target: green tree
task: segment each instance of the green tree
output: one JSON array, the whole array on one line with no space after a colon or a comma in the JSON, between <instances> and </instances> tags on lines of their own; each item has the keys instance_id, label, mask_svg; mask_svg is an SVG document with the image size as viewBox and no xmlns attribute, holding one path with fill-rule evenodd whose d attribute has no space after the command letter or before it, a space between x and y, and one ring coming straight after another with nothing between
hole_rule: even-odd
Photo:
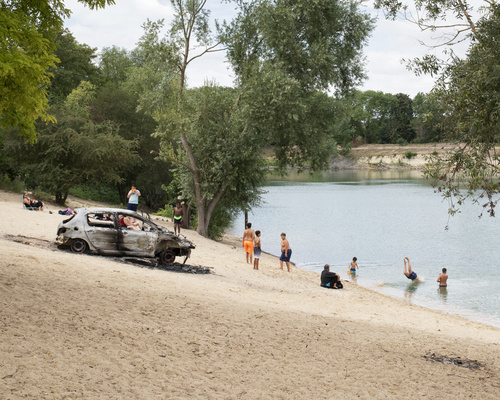
<instances>
[{"instance_id":1,"label":"green tree","mask_svg":"<svg viewBox=\"0 0 500 400\"><path fill-rule=\"evenodd\" d=\"M117 84L125 82L128 76L129 69L134 65L131 55L129 55L126 49L121 49L115 46L108 48L103 48L99 61L99 67L102 80L106 83L113 83Z\"/></svg>"},{"instance_id":2,"label":"green tree","mask_svg":"<svg viewBox=\"0 0 500 400\"><path fill-rule=\"evenodd\" d=\"M412 126L413 116L413 103L411 98L405 94L399 93L395 95L396 102L392 110L391 117L394 123L393 125L391 134L392 138L392 143L397 143L401 142L405 143L409 143L413 141L416 135Z\"/></svg>"},{"instance_id":3,"label":"green tree","mask_svg":"<svg viewBox=\"0 0 500 400\"><path fill-rule=\"evenodd\" d=\"M317 169L324 167L336 149L330 128L332 108L320 92L334 86L338 93L347 91L363 77L362 70L361 49L372 27L371 18L359 12L357 3L326 1L236 1L240 12L232 23L219 25L218 39L227 48L230 61L237 74L236 88L232 90L207 83L204 88L190 90L186 86L186 69L191 62L218 48L208 28L208 11L204 9L206 1L192 0L186 1L174 0L173 4L176 12L168 41L159 39L158 34L161 23L146 25L146 32L141 42L146 65L141 74L143 85L154 89L145 91L143 99L147 101L158 124L157 135L163 140L159 157L177 163L185 178L183 187L192 193L196 202L198 233L207 235L211 217L218 204L229 204L229 199L236 200L240 207L257 199L255 194L262 175L262 149L269 144L273 144L276 158L282 168L288 165L308 166ZM155 67L161 57L169 68L159 76ZM201 49L192 49L194 36ZM154 86L146 82L157 82Z\"/></svg>"},{"instance_id":4,"label":"green tree","mask_svg":"<svg viewBox=\"0 0 500 400\"><path fill-rule=\"evenodd\" d=\"M63 0L42 0L36 1L14 0L0 0L0 123L5 127L18 127L20 134L33 143L36 139L35 123L39 118L46 122L54 122L53 117L48 114L47 86L52 76L50 69L54 67L58 60L55 54L55 34L63 29L63 19L70 15L70 10L65 7ZM101 8L108 4L114 4L114 0L78 0L93 9Z\"/></svg>"},{"instance_id":5,"label":"green tree","mask_svg":"<svg viewBox=\"0 0 500 400\"><path fill-rule=\"evenodd\" d=\"M99 71L94 62L96 58L96 49L92 48L85 44L79 44L71 33L66 29L56 33L54 42L56 46L55 54L59 61L56 68L51 68L49 72L53 75L48 88L49 104L64 101L71 92L78 87L81 81L86 81L97 84L97 80Z\"/></svg>"},{"instance_id":6,"label":"green tree","mask_svg":"<svg viewBox=\"0 0 500 400\"><path fill-rule=\"evenodd\" d=\"M391 135L391 113L395 106L396 102L395 96L389 93L384 93L380 91L355 91L351 98L353 112L351 118L351 123L355 128L357 133L368 143L391 143L393 138Z\"/></svg>"},{"instance_id":7,"label":"green tree","mask_svg":"<svg viewBox=\"0 0 500 400\"><path fill-rule=\"evenodd\" d=\"M442 1L424 0L414 2L419 18L413 21L423 29L440 30L446 32L440 39L447 45L452 45L465 39L470 41L468 52L463 60L451 50L444 54L448 59L440 59L434 54L410 61L416 73L427 73L439 76L433 94L439 100L442 113L445 117L442 124L444 137L451 142L457 144L456 149L443 157L435 156L425 175L436 180L438 189L450 202L449 213L454 214L468 197L481 206L493 217L500 190L498 183L498 162L495 146L498 141L498 92L498 67L499 63L497 38L499 33L498 27L500 18L499 8L496 2L484 0L480 12L474 6L479 5L469 0L452 0ZM399 12L408 13L410 3L405 3L393 0L378 0L375 5L386 10L390 18L395 18ZM454 18L452 23L446 22L451 13Z\"/></svg>"},{"instance_id":8,"label":"green tree","mask_svg":"<svg viewBox=\"0 0 500 400\"><path fill-rule=\"evenodd\" d=\"M496 151L496 146L500 139L500 68L500 47L497 39L500 34L500 7L494 4L476 26L475 37L464 60L456 59L445 71L438 81L434 94L440 98L445 111L445 118L444 122L446 138L457 144L456 150L442 157L434 157L434 163L430 165L426 172L427 176L439 181L438 190L451 201L450 213L454 213L463 202L468 198L481 205L490 215L494 217L500 191L499 176L499 157Z\"/></svg>"},{"instance_id":9,"label":"green tree","mask_svg":"<svg viewBox=\"0 0 500 400\"><path fill-rule=\"evenodd\" d=\"M440 103L435 95L432 94L418 93L413 100L414 119L412 121L412 125L415 131L416 137L416 141L420 143L438 142L444 139L442 130L443 128L443 120L444 116L440 107Z\"/></svg>"},{"instance_id":10,"label":"green tree","mask_svg":"<svg viewBox=\"0 0 500 400\"><path fill-rule=\"evenodd\" d=\"M121 182L121 171L130 160L134 160L136 156L134 149L136 142L129 140L125 140L119 135L117 126L109 121L100 122L94 120L89 107L94 96L94 90L91 84L83 81L80 86L71 93L63 104L54 106L51 111L57 116L58 122L40 128L40 133L37 143L33 145L25 144L20 139L10 138L9 151L16 154L16 159L22 162L21 175L23 179L29 186L39 186L53 194L57 203L64 204L70 188L78 183L87 182L114 184Z\"/></svg>"},{"instance_id":11,"label":"green tree","mask_svg":"<svg viewBox=\"0 0 500 400\"><path fill-rule=\"evenodd\" d=\"M135 58L139 59L137 50L133 56L125 50L114 48L104 49L101 55L99 65L101 72L101 85L96 91L96 96L92 103L92 110L94 117L104 121L112 121L119 126L119 133L124 139L136 141L138 157L135 162L129 163L122 169L121 174L124 180L118 187L121 199L124 203L131 183L135 183L140 187L142 198L148 207L158 208L164 205L167 197L160 183L169 183L172 179L172 173L169 168L158 168L158 164L150 153L151 149L158 149L160 140L152 135L156 128L156 122L145 110L150 106L138 109L139 103L139 96L143 88L137 78L137 68L134 63Z\"/></svg>"}]
</instances>

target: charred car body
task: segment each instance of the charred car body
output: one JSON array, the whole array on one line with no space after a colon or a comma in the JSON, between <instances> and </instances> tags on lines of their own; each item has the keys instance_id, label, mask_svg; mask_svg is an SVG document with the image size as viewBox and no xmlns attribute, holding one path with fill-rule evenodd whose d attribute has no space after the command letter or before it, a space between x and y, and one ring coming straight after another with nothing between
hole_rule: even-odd
<instances>
[{"instance_id":1,"label":"charred car body","mask_svg":"<svg viewBox=\"0 0 500 400\"><path fill-rule=\"evenodd\" d=\"M190 255L191 249L195 248L194 244L183 236L176 236L172 231L160 226L132 211L112 208L77 208L73 216L61 222L58 227L56 243L61 247L68 247L74 252L80 253L88 251L99 254L144 257L158 257L160 262L164 264L170 264L174 262L176 257L185 257L184 264Z\"/></svg>"}]
</instances>

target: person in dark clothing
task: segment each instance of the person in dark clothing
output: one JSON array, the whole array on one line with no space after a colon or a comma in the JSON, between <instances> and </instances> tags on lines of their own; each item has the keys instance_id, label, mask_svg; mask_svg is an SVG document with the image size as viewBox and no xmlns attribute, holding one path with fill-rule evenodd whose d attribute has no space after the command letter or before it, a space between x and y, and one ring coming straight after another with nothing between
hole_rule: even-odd
<instances>
[{"instance_id":1,"label":"person in dark clothing","mask_svg":"<svg viewBox=\"0 0 500 400\"><path fill-rule=\"evenodd\" d=\"M331 272L330 271L330 267L327 263L324 267L324 269L321 274L321 286L323 287L335 289L336 288L342 288L343 286L341 282L340 277L337 273Z\"/></svg>"}]
</instances>

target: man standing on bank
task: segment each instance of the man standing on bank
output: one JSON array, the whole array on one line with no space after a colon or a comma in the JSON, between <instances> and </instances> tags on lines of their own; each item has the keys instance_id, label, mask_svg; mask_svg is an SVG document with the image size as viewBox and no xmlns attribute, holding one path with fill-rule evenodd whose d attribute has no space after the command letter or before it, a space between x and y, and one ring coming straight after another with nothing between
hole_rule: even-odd
<instances>
[{"instance_id":1,"label":"man standing on bank","mask_svg":"<svg viewBox=\"0 0 500 400\"><path fill-rule=\"evenodd\" d=\"M289 273L290 271L290 258L292 254L292 249L291 251L290 245L287 239L286 238L286 233L281 233L281 248L280 265L280 269L283 270L283 262L285 262L288 270Z\"/></svg>"},{"instance_id":2,"label":"man standing on bank","mask_svg":"<svg viewBox=\"0 0 500 400\"><path fill-rule=\"evenodd\" d=\"M249 221L246 225L246 228L243 234L243 240L242 247L244 247L246 255L246 259L247 263L252 264L253 262L253 255L254 247L255 233L253 229L251 229L252 224Z\"/></svg>"},{"instance_id":3,"label":"man standing on bank","mask_svg":"<svg viewBox=\"0 0 500 400\"><path fill-rule=\"evenodd\" d=\"M175 206L173 212L174 232L174 234L179 235L180 235L181 227L183 220L183 209L182 204L178 201Z\"/></svg>"},{"instance_id":4,"label":"man standing on bank","mask_svg":"<svg viewBox=\"0 0 500 400\"><path fill-rule=\"evenodd\" d=\"M131 189L128 194L127 197L128 200L127 209L136 212L137 210L138 205L139 201L139 196L141 196L141 194L139 190L137 190L135 185L132 185Z\"/></svg>"}]
</instances>

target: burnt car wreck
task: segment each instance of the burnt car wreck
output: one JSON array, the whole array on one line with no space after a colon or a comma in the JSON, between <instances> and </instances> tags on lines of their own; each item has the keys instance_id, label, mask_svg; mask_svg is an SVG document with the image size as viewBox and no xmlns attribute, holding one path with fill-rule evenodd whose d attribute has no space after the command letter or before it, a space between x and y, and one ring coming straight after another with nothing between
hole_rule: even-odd
<instances>
[{"instance_id":1,"label":"burnt car wreck","mask_svg":"<svg viewBox=\"0 0 500 400\"><path fill-rule=\"evenodd\" d=\"M193 243L183 236L177 236L172 231L160 226L132 211L112 208L77 208L73 216L61 222L58 227L56 241L59 247L69 247L73 252L80 253L87 252L105 255L145 257L157 257L161 263L167 265L173 263L177 257L185 257L184 264L195 247Z\"/></svg>"}]
</instances>

